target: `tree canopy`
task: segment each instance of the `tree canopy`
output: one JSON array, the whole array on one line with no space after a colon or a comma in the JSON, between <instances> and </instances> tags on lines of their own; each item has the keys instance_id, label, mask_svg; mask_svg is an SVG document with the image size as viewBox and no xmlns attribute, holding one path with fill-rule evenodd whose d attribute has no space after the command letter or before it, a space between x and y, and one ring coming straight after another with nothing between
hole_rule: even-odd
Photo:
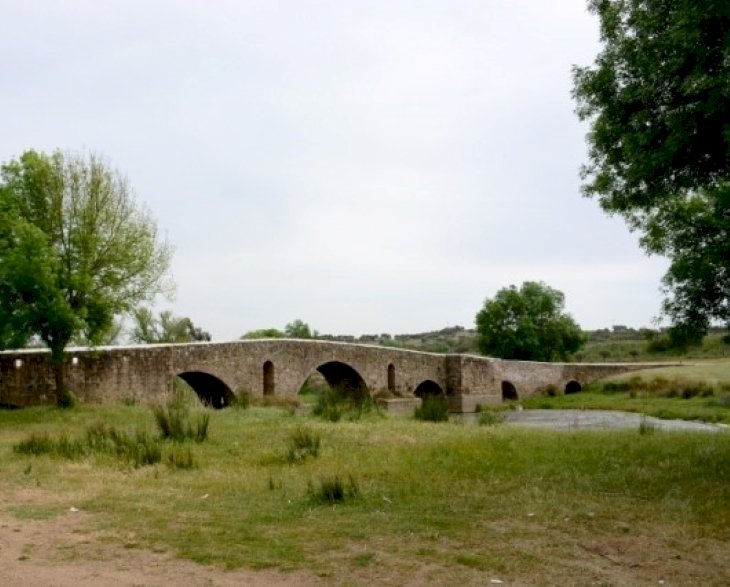
<instances>
[{"instance_id":1,"label":"tree canopy","mask_svg":"<svg viewBox=\"0 0 730 587\"><path fill-rule=\"evenodd\" d=\"M540 282L524 282L519 290L513 285L499 290L494 298L487 299L476 317L477 343L480 352L486 355L508 359L544 361L566 360L584 344L584 338L580 329L571 316L564 312L564 294Z\"/></svg>"},{"instance_id":2,"label":"tree canopy","mask_svg":"<svg viewBox=\"0 0 730 587\"><path fill-rule=\"evenodd\" d=\"M137 204L127 180L97 155L79 156L58 151L50 154L28 151L0 167L0 345L20 346L33 337L39 337L50 349L56 372L59 402L63 393L63 350L76 335L91 344L100 343L114 326L114 319L171 287L167 277L172 249L158 235L156 223L149 213Z\"/></svg>"},{"instance_id":3,"label":"tree canopy","mask_svg":"<svg viewBox=\"0 0 730 587\"><path fill-rule=\"evenodd\" d=\"M605 211L622 215L633 229L642 232L641 245L650 253L666 255L672 261L664 280L667 297L663 309L673 320L672 336L685 341L700 339L714 319L730 322L730 47L730 3L725 0L590 0L588 8L599 16L602 48L592 67L574 67L574 92L579 117L590 122L588 163L582 168L584 194L597 198Z\"/></svg>"},{"instance_id":4,"label":"tree canopy","mask_svg":"<svg viewBox=\"0 0 730 587\"><path fill-rule=\"evenodd\" d=\"M157 318L147 307L141 307L133 311L134 323L130 338L134 343L179 343L205 341L211 341L211 334L194 325L189 317L176 317L169 311L162 311Z\"/></svg>"},{"instance_id":5,"label":"tree canopy","mask_svg":"<svg viewBox=\"0 0 730 587\"><path fill-rule=\"evenodd\" d=\"M317 330L312 330L308 324L299 319L295 319L294 321L286 324L284 331L285 336L289 338L309 339L316 338L319 334Z\"/></svg>"}]
</instances>

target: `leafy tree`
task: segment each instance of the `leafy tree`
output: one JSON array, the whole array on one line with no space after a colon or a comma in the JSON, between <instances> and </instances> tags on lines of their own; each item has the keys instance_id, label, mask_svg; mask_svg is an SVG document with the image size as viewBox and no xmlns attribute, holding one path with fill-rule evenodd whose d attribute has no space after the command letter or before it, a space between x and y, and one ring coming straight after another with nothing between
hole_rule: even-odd
<instances>
[{"instance_id":1,"label":"leafy tree","mask_svg":"<svg viewBox=\"0 0 730 587\"><path fill-rule=\"evenodd\" d=\"M270 328L266 329L262 329L250 331L245 334L240 338L244 339L251 339L274 338L282 338L286 336L285 333L275 328Z\"/></svg>"},{"instance_id":2,"label":"leafy tree","mask_svg":"<svg viewBox=\"0 0 730 587\"><path fill-rule=\"evenodd\" d=\"M68 398L63 379L64 348L76 336L93 344L103 341L114 325L114 319L168 288L167 275L171 252L169 246L158 237L156 224L148 212L137 205L127 181L97 156L76 156L58 151L51 154L27 151L20 158L4 164L0 169L0 344L17 347L36 335L49 347L55 371L57 400L62 405Z\"/></svg>"},{"instance_id":3,"label":"leafy tree","mask_svg":"<svg viewBox=\"0 0 730 587\"><path fill-rule=\"evenodd\" d=\"M141 307L133 311L134 326L131 335L132 341L138 343L180 343L202 341L210 341L212 337L209 333L194 325L191 319L187 317L176 317L169 311L160 312L159 317L155 317L149 308Z\"/></svg>"},{"instance_id":4,"label":"leafy tree","mask_svg":"<svg viewBox=\"0 0 730 587\"><path fill-rule=\"evenodd\" d=\"M574 68L574 91L580 119L590 121L589 162L582 168L584 194L597 197L605 212L622 215L632 229L642 232L641 245L650 253L667 255L672 262L664 279L666 298L663 308L675 324L669 334L676 345L700 341L712 320L730 321L730 75L730 3L725 0L589 0L589 9L600 17L602 48L593 66Z\"/></svg>"},{"instance_id":5,"label":"leafy tree","mask_svg":"<svg viewBox=\"0 0 730 587\"><path fill-rule=\"evenodd\" d=\"M476 317L478 348L483 354L508 359L547 361L558 360L566 360L584 344L584 338L580 329L570 315L563 312L564 304L564 294L540 282L524 282L519 290L513 285L499 290L493 299L487 299Z\"/></svg>"},{"instance_id":6,"label":"leafy tree","mask_svg":"<svg viewBox=\"0 0 730 587\"><path fill-rule=\"evenodd\" d=\"M290 338L309 339L317 337L319 333L315 329L313 332L308 324L299 319L297 319L292 322L287 324L284 331L286 337Z\"/></svg>"}]
</instances>

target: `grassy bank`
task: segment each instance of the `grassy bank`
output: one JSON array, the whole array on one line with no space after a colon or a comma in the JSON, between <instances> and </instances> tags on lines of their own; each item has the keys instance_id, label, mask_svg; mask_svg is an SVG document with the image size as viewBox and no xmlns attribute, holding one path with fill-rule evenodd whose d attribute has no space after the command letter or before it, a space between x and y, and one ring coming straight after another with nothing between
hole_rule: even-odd
<instances>
[{"instance_id":1,"label":"grassy bank","mask_svg":"<svg viewBox=\"0 0 730 587\"><path fill-rule=\"evenodd\" d=\"M661 418L695 420L730 424L730 361L717 361L698 364L647 370L607 378L591 384L582 392L565 396L527 398L519 403L526 408L551 408L604 409L637 412Z\"/></svg>"},{"instance_id":2,"label":"grassy bank","mask_svg":"<svg viewBox=\"0 0 730 587\"><path fill-rule=\"evenodd\" d=\"M56 456L27 456L13 448L34 434L81 439L89 425L156 434L154 414L141 406L84 406L68 411L42 408L0 413L0 495L5 510L20 518L51 518L65 514L71 506L90 513L88 530L100 531L124 547L167 550L190 560L227 567L308 569L317 577L340 584L378 583L387 584L484 584L497 577L506 582L636 584L693 580L703 584L722 584L729 580L727 557L730 531L730 435L585 431L567 433L448 423L435 424L368 413L361 421L333 423L275 408L232 409L211 413L208 436L204 442L161 442L162 459L156 464L136 467L103 453L86 453L71 460ZM192 468L179 468L165 456L184 447L192 456ZM292 459L292 441L317 447Z\"/></svg>"}]
</instances>

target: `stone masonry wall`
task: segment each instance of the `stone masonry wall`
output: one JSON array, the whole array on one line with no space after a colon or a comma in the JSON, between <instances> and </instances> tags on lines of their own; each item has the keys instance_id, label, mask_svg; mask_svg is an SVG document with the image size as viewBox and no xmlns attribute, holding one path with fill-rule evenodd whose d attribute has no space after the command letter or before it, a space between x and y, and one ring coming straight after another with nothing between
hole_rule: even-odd
<instances>
[{"instance_id":1,"label":"stone masonry wall","mask_svg":"<svg viewBox=\"0 0 730 587\"><path fill-rule=\"evenodd\" d=\"M133 398L142 403L156 403L169 396L175 376L192 372L204 373L219 380L235 395L245 390L256 397L264 394L264 364L270 362L273 367L274 394L294 398L308 377L320 367L331 364L330 374L340 368L353 370L362 378L371 394L387 390L389 367L395 373L395 395L412 398L417 387L425 381L433 381L452 399L452 409L471 411L476 403L496 403L502 400L502 381L511 382L521 398L538 392L553 384L561 393L569 381L576 381L582 386L596 378L649 366L637 364L604 364L594 365L524 362L465 355L444 355L365 345L306 340L272 339L223 343L201 343L174 345L145 345L88 349L69 349L64 369L68 387L84 402L117 402ZM55 403L54 379L47 351L43 350L0 351L0 405L25 406Z\"/></svg>"}]
</instances>

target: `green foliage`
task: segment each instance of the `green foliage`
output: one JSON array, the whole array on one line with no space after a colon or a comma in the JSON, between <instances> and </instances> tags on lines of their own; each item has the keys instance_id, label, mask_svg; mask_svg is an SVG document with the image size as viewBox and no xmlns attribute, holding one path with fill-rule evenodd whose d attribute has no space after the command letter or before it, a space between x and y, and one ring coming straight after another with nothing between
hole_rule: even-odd
<instances>
[{"instance_id":1,"label":"green foliage","mask_svg":"<svg viewBox=\"0 0 730 587\"><path fill-rule=\"evenodd\" d=\"M422 404L414 409L414 418L417 420L432 422L444 422L449 420L449 407L448 402L444 396L440 395L427 394L422 399Z\"/></svg>"},{"instance_id":2,"label":"green foliage","mask_svg":"<svg viewBox=\"0 0 730 587\"><path fill-rule=\"evenodd\" d=\"M315 329L313 332L308 324L299 319L297 319L292 322L286 324L284 331L286 338L307 339L315 338L319 335Z\"/></svg>"},{"instance_id":3,"label":"green foliage","mask_svg":"<svg viewBox=\"0 0 730 587\"><path fill-rule=\"evenodd\" d=\"M514 285L499 290L493 299L487 299L476 317L479 349L483 354L507 359L545 361L566 360L584 344L584 338L580 329L570 315L563 312L564 304L564 294L542 283L534 282L524 282L519 290Z\"/></svg>"},{"instance_id":4,"label":"green foliage","mask_svg":"<svg viewBox=\"0 0 730 587\"><path fill-rule=\"evenodd\" d=\"M347 480L343 480L339 475L334 475L320 478L316 486L310 484L310 495L312 500L317 503L332 505L356 498L360 496L360 490L354 478L350 475Z\"/></svg>"},{"instance_id":5,"label":"green foliage","mask_svg":"<svg viewBox=\"0 0 730 587\"><path fill-rule=\"evenodd\" d=\"M97 156L76 156L56 151L52 155L29 151L2 166L0 176L0 344L15 346L36 335L49 347L56 372L57 399L63 402L65 394L62 365L64 348L76 336L91 344L102 342L114 327L115 316L129 312L139 304L168 289L166 279L171 254L169 246L159 239L155 222L146 210L138 207L126 180Z\"/></svg>"},{"instance_id":6,"label":"green foliage","mask_svg":"<svg viewBox=\"0 0 730 587\"><path fill-rule=\"evenodd\" d=\"M210 341L212 337L209 333L194 325L191 319L186 317L176 317L169 311L160 312L159 317L155 317L149 308L141 307L134 310L132 314L134 324L131 334L131 340L135 343L180 343L202 341Z\"/></svg>"},{"instance_id":7,"label":"green foliage","mask_svg":"<svg viewBox=\"0 0 730 587\"><path fill-rule=\"evenodd\" d=\"M114 427L100 423L89 425L84 439L72 439L64 435L55 440L46 434L38 435L34 434L14 446L14 452L38 456L43 455L56 456L72 460L78 460L94 454L109 454L121 459L137 467L150 465L160 462L162 453L158 441L144 432L138 431L131 435Z\"/></svg>"},{"instance_id":8,"label":"green foliage","mask_svg":"<svg viewBox=\"0 0 730 587\"><path fill-rule=\"evenodd\" d=\"M336 422L344 418L350 421L354 421L358 420L366 413L370 412L375 406L374 402L367 394L360 391L334 386L336 387L327 387L316 394L316 402L311 410L313 414L326 420L332 422Z\"/></svg>"},{"instance_id":9,"label":"green foliage","mask_svg":"<svg viewBox=\"0 0 730 587\"><path fill-rule=\"evenodd\" d=\"M232 402L230 407L237 409L245 410L249 408L251 404L251 394L248 390L244 389L239 389Z\"/></svg>"},{"instance_id":10,"label":"green foliage","mask_svg":"<svg viewBox=\"0 0 730 587\"><path fill-rule=\"evenodd\" d=\"M250 331L243 335L240 339L257 339L278 338L282 338L286 336L285 333L275 328L268 328L266 329L262 329Z\"/></svg>"},{"instance_id":11,"label":"green foliage","mask_svg":"<svg viewBox=\"0 0 730 587\"><path fill-rule=\"evenodd\" d=\"M321 440L319 435L305 428L299 427L294 430L289 434L286 458L289 463L300 463L309 458L316 458L319 454Z\"/></svg>"},{"instance_id":12,"label":"green foliage","mask_svg":"<svg viewBox=\"0 0 730 587\"><path fill-rule=\"evenodd\" d=\"M494 426L503 423L505 418L503 409L492 409L477 404L476 410L477 416L477 423L481 426Z\"/></svg>"},{"instance_id":13,"label":"green foliage","mask_svg":"<svg viewBox=\"0 0 730 587\"><path fill-rule=\"evenodd\" d=\"M727 127L730 114L730 4L713 0L698 0L694 2L590 0L590 9L600 17L602 49L593 67L574 68L574 92L581 120L590 120L589 163L582 169L585 195L598 198L605 212L623 214L631 228L642 232L641 244L648 252L669 256L671 263L664 280L669 295L663 307L675 324L671 334L675 344L695 344L713 320L730 321L730 272L727 267L730 256L730 134Z\"/></svg>"},{"instance_id":14,"label":"green foliage","mask_svg":"<svg viewBox=\"0 0 730 587\"><path fill-rule=\"evenodd\" d=\"M67 409L71 409L77 406L79 402L75 395L69 389L65 389L58 399L57 404L59 408Z\"/></svg>"},{"instance_id":15,"label":"green foliage","mask_svg":"<svg viewBox=\"0 0 730 587\"><path fill-rule=\"evenodd\" d=\"M175 447L167 454L166 462L169 467L176 469L182 469L187 470L196 468L197 464L190 448L188 447Z\"/></svg>"},{"instance_id":16,"label":"green foliage","mask_svg":"<svg viewBox=\"0 0 730 587\"><path fill-rule=\"evenodd\" d=\"M191 409L186 396L182 391L176 391L168 403L164 406L157 406L153 407L154 416L161 438L181 442L189 439L199 443L207 440L210 418L208 413L198 414L193 422Z\"/></svg>"}]
</instances>

